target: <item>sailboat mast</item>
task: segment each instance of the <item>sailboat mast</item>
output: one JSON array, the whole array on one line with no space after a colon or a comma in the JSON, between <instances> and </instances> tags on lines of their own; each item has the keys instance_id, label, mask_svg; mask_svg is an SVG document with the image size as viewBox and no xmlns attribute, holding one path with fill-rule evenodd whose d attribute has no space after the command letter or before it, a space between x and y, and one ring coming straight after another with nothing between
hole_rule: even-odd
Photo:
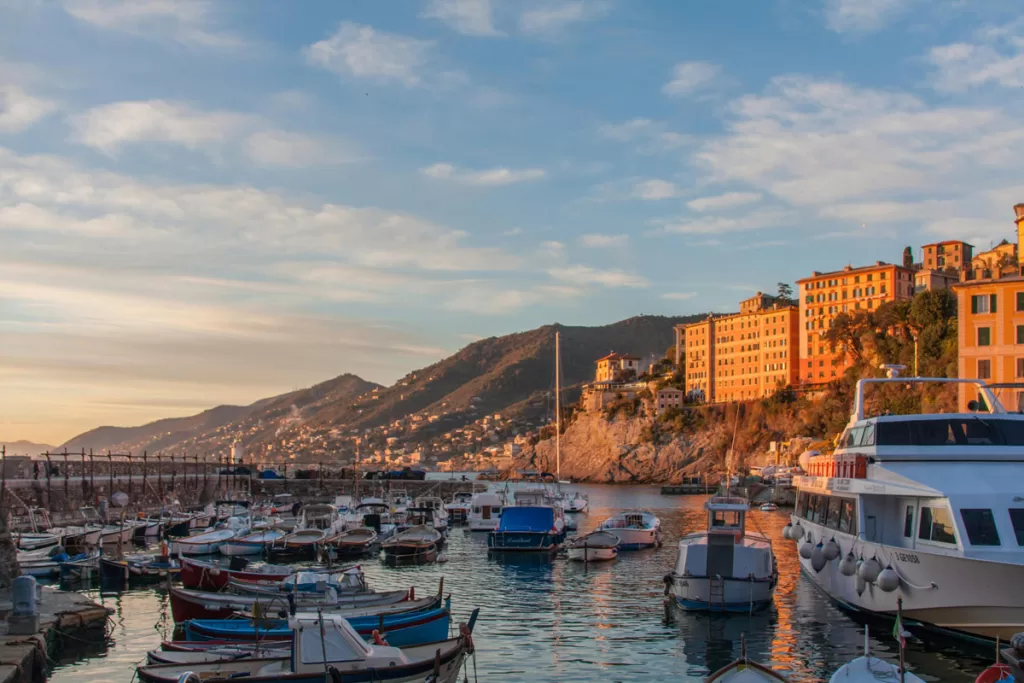
<instances>
[{"instance_id":1,"label":"sailboat mast","mask_svg":"<svg viewBox=\"0 0 1024 683\"><path fill-rule=\"evenodd\" d=\"M560 426L561 422L560 397L560 332L556 331L555 340L555 349L556 353L555 364L555 401L556 423L556 438L555 442L556 458L556 487L561 480L560 471L560 434L561 430Z\"/></svg>"}]
</instances>

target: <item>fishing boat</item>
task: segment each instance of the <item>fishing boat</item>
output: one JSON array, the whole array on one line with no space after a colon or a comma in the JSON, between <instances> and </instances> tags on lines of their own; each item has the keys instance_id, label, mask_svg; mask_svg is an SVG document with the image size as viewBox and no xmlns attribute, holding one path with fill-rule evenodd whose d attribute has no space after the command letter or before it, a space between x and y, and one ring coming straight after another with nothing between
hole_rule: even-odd
<instances>
[{"instance_id":1,"label":"fishing boat","mask_svg":"<svg viewBox=\"0 0 1024 683\"><path fill-rule=\"evenodd\" d=\"M69 556L60 545L37 552L46 552L47 556L31 555L26 557L23 553L17 561L22 574L39 578L56 577L60 576L63 564L93 560L100 555L95 550L73 556Z\"/></svg>"},{"instance_id":2,"label":"fishing boat","mask_svg":"<svg viewBox=\"0 0 1024 683\"><path fill-rule=\"evenodd\" d=\"M447 639L447 631L439 639L423 645L401 647L386 644L381 633L371 644L345 619L336 615L297 615L288 621L291 645L286 655L244 659L166 664L139 667L138 676L143 683L176 683L180 681L220 680L241 678L262 683L301 681L305 683L356 683L360 681L377 681L395 683L456 683L466 655L473 650L472 632L478 612L474 611L468 624L460 624L458 638ZM276 655L276 650L265 654Z\"/></svg>"},{"instance_id":3,"label":"fishing boat","mask_svg":"<svg viewBox=\"0 0 1024 683\"><path fill-rule=\"evenodd\" d=\"M470 531L490 532L498 528L501 515L506 503L505 497L501 492L483 491L474 494L471 501L471 506L468 518L468 523Z\"/></svg>"},{"instance_id":4,"label":"fishing boat","mask_svg":"<svg viewBox=\"0 0 1024 683\"><path fill-rule=\"evenodd\" d=\"M381 615L373 615L347 618L344 614L338 614L339 618L344 617L363 639L370 639L375 631L389 642L399 646L408 646L441 641L447 637L451 618L447 609L440 608L426 611ZM192 641L210 640L250 642L292 640L293 634L286 619L262 619L258 629L250 619L228 619L212 620L194 619L185 622L186 639ZM308 613L297 612L297 616Z\"/></svg>"},{"instance_id":5,"label":"fishing boat","mask_svg":"<svg viewBox=\"0 0 1024 683\"><path fill-rule=\"evenodd\" d=\"M411 528L423 525L432 527L438 531L441 535L443 540L447 531L447 515L443 508L413 506L405 510L403 522L397 526L397 532L400 533Z\"/></svg>"},{"instance_id":6,"label":"fishing boat","mask_svg":"<svg viewBox=\"0 0 1024 683\"><path fill-rule=\"evenodd\" d=\"M589 500L587 496L581 492L575 491L576 492L564 493L560 499L564 512L573 514L586 513L589 505Z\"/></svg>"},{"instance_id":7,"label":"fishing boat","mask_svg":"<svg viewBox=\"0 0 1024 683\"><path fill-rule=\"evenodd\" d=\"M372 550L379 543L378 534L374 529L367 527L360 527L347 530L323 540L321 544L321 554L326 553L332 559L339 557L355 557L366 554Z\"/></svg>"},{"instance_id":8,"label":"fishing boat","mask_svg":"<svg viewBox=\"0 0 1024 683\"><path fill-rule=\"evenodd\" d=\"M774 503L768 502L761 505L759 509L763 512L774 512L778 510L778 506Z\"/></svg>"},{"instance_id":9,"label":"fishing boat","mask_svg":"<svg viewBox=\"0 0 1024 683\"><path fill-rule=\"evenodd\" d=\"M275 540L267 549L273 557L286 557L296 559L315 559L317 546L325 539L343 530L344 526L336 507L328 504L313 504L302 507L295 530Z\"/></svg>"},{"instance_id":10,"label":"fishing boat","mask_svg":"<svg viewBox=\"0 0 1024 683\"><path fill-rule=\"evenodd\" d=\"M770 539L763 535L748 532L745 526L749 505L745 499L734 497L713 497L704 504L708 514L708 526L707 531L689 534L680 539L677 561L674 572L665 577L666 588L671 590L680 606L689 610L719 612L751 612L763 609L771 603L778 578L778 573Z\"/></svg>"},{"instance_id":11,"label":"fishing boat","mask_svg":"<svg viewBox=\"0 0 1024 683\"><path fill-rule=\"evenodd\" d=\"M488 547L490 551L545 552L555 552L564 541L566 532L561 508L551 504L540 506L517 505L504 509L497 529L488 534ZM520 496L517 492L517 503Z\"/></svg>"},{"instance_id":12,"label":"fishing boat","mask_svg":"<svg viewBox=\"0 0 1024 683\"><path fill-rule=\"evenodd\" d=\"M788 683L789 679L777 672L755 661L748 659L746 651L745 639L741 639L741 657L705 678L705 683ZM898 679L892 682L897 683Z\"/></svg>"},{"instance_id":13,"label":"fishing boat","mask_svg":"<svg viewBox=\"0 0 1024 683\"><path fill-rule=\"evenodd\" d=\"M397 526L391 519L390 508L381 498L369 497L364 499L356 507L345 516L344 529L352 529L366 527L374 529L378 535L378 540L383 541L390 537L395 533Z\"/></svg>"},{"instance_id":14,"label":"fishing boat","mask_svg":"<svg viewBox=\"0 0 1024 683\"><path fill-rule=\"evenodd\" d=\"M661 540L660 519L650 512L641 510L630 510L616 515L607 519L599 526L600 530L607 531L620 539L620 550L635 550L660 546Z\"/></svg>"},{"instance_id":15,"label":"fishing boat","mask_svg":"<svg viewBox=\"0 0 1024 683\"><path fill-rule=\"evenodd\" d=\"M17 549L24 551L32 551L51 548L61 544L62 540L62 535L58 533L40 532L13 532L12 537Z\"/></svg>"},{"instance_id":16,"label":"fishing boat","mask_svg":"<svg viewBox=\"0 0 1024 683\"><path fill-rule=\"evenodd\" d=\"M465 524L468 520L472 505L472 500L475 493L467 491L460 491L455 493L451 502L445 505L449 523L458 525Z\"/></svg>"},{"instance_id":17,"label":"fishing boat","mask_svg":"<svg viewBox=\"0 0 1024 683\"><path fill-rule=\"evenodd\" d=\"M87 506L78 509L84 521L85 529L92 531L98 531L98 544L103 545L128 543L134 535L134 525L117 525L104 523L95 508Z\"/></svg>"},{"instance_id":18,"label":"fishing boat","mask_svg":"<svg viewBox=\"0 0 1024 683\"><path fill-rule=\"evenodd\" d=\"M617 556L620 542L618 537L608 532L598 530L574 539L567 547L568 558L572 560L588 562L614 560Z\"/></svg>"},{"instance_id":19,"label":"fishing boat","mask_svg":"<svg viewBox=\"0 0 1024 683\"><path fill-rule=\"evenodd\" d=\"M119 558L103 556L99 558L99 571L101 580L125 582L151 582L164 580L169 576L177 575L179 568L179 564L177 560L167 556L148 554L134 554Z\"/></svg>"},{"instance_id":20,"label":"fishing boat","mask_svg":"<svg viewBox=\"0 0 1024 683\"><path fill-rule=\"evenodd\" d=\"M440 497L434 496L420 496L415 499L413 505L407 508L407 518L414 510L424 517L421 511L428 510L432 510L432 521L425 521L420 523L430 523L444 535L447 535L448 525L448 514L444 502Z\"/></svg>"},{"instance_id":21,"label":"fishing boat","mask_svg":"<svg viewBox=\"0 0 1024 683\"><path fill-rule=\"evenodd\" d=\"M291 643L287 641L273 641L269 643L257 643L218 644L212 647L176 650L155 649L147 652L147 665L175 664L179 665L241 660L283 658L289 656L291 651Z\"/></svg>"},{"instance_id":22,"label":"fishing boat","mask_svg":"<svg viewBox=\"0 0 1024 683\"><path fill-rule=\"evenodd\" d=\"M397 533L389 539L381 543L385 561L391 564L424 564L434 562L437 558L439 549L443 539L441 533L432 526L423 524Z\"/></svg>"},{"instance_id":23,"label":"fishing boat","mask_svg":"<svg viewBox=\"0 0 1024 683\"><path fill-rule=\"evenodd\" d=\"M237 536L227 541L219 548L219 552L226 556L261 555L277 541L285 536L287 532L274 528L257 531L243 536Z\"/></svg>"},{"instance_id":24,"label":"fishing boat","mask_svg":"<svg viewBox=\"0 0 1024 683\"><path fill-rule=\"evenodd\" d=\"M177 539L171 543L171 555L207 555L216 553L227 542L241 535L247 534L249 530L247 521L241 518L234 517L216 529L185 538Z\"/></svg>"},{"instance_id":25,"label":"fishing boat","mask_svg":"<svg viewBox=\"0 0 1024 683\"><path fill-rule=\"evenodd\" d=\"M891 618L902 594L906 619L950 635L1007 640L1024 629L1024 591L1006 589L1024 584L1024 507L1020 503L1024 464L1024 415L1006 412L991 388L982 380L898 377L898 368L889 368L893 377L864 379L857 383L851 417L832 454L805 453L800 459L805 474L794 478L798 501L783 536L795 540L803 573L826 594L848 609ZM895 384L957 388L970 402L966 413L868 416L866 390Z\"/></svg>"},{"instance_id":26,"label":"fishing boat","mask_svg":"<svg viewBox=\"0 0 1024 683\"><path fill-rule=\"evenodd\" d=\"M277 565L262 565L250 569L244 557L233 558L232 563L236 568L224 566L214 563L184 557L181 558L180 579L185 588L213 591L224 590L231 580L259 584L277 584L298 570L292 567Z\"/></svg>"}]
</instances>

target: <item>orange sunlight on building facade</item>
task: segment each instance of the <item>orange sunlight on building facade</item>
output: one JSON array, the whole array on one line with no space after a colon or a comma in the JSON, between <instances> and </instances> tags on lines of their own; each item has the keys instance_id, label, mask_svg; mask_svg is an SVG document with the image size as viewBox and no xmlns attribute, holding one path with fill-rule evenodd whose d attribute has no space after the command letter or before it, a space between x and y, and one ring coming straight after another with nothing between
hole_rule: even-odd
<instances>
[{"instance_id":1,"label":"orange sunlight on building facade","mask_svg":"<svg viewBox=\"0 0 1024 683\"><path fill-rule=\"evenodd\" d=\"M951 240L942 242L930 244L923 246L923 268L927 270L935 270L954 269L958 271L969 268L973 257L973 245L960 241Z\"/></svg>"},{"instance_id":2,"label":"orange sunlight on building facade","mask_svg":"<svg viewBox=\"0 0 1024 683\"><path fill-rule=\"evenodd\" d=\"M850 362L841 351L832 352L825 337L838 313L853 313L874 311L885 302L912 298L914 290L914 272L910 269L878 261L874 265L856 268L848 266L842 270L826 273L815 272L812 276L797 281L801 322L799 330L800 366L799 375L802 385L824 384L839 378Z\"/></svg>"}]
</instances>

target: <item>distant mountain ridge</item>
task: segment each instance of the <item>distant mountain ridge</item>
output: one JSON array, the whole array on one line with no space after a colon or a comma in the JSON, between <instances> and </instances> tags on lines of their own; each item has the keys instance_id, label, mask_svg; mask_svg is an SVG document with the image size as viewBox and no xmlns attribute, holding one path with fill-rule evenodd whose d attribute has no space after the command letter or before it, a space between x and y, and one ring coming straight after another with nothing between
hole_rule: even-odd
<instances>
[{"instance_id":1,"label":"distant mountain ridge","mask_svg":"<svg viewBox=\"0 0 1024 683\"><path fill-rule=\"evenodd\" d=\"M35 457L45 452L55 450L54 446L42 443L37 443L25 440L20 440L4 443L0 443L0 446L5 446L7 456L26 456Z\"/></svg>"},{"instance_id":2,"label":"distant mountain ridge","mask_svg":"<svg viewBox=\"0 0 1024 683\"><path fill-rule=\"evenodd\" d=\"M444 360L410 373L386 389L349 373L302 390L258 401L248 406L220 406L191 417L163 420L132 428L101 427L69 440L68 448L139 451L170 450L195 453L220 451L238 439L252 456L281 457L282 449L302 449L312 434L336 434L342 431L373 429L413 414L446 414L445 429L452 429L489 413L509 412L538 414L550 409L548 403L554 384L555 330L561 333L563 387L572 387L594 378L594 361L612 351L629 352L646 360L651 354L660 359L674 342L673 326L705 318L703 314L685 317L639 316L597 327L548 325L529 331L475 341Z\"/></svg>"}]
</instances>

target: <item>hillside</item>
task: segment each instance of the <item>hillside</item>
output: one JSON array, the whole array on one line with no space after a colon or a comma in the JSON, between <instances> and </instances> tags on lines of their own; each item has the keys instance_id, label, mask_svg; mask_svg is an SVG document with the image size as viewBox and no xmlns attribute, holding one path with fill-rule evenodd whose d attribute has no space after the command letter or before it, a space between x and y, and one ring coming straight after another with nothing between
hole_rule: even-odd
<instances>
[{"instance_id":1,"label":"hillside","mask_svg":"<svg viewBox=\"0 0 1024 683\"><path fill-rule=\"evenodd\" d=\"M24 440L19 440L5 443L0 443L6 450L6 454L10 456L28 456L33 457L45 452L55 450L54 446L48 444L36 443Z\"/></svg>"},{"instance_id":2,"label":"hillside","mask_svg":"<svg viewBox=\"0 0 1024 683\"><path fill-rule=\"evenodd\" d=\"M415 414L444 414L443 422L417 433L416 439L428 439L440 430L449 430L472 422L482 415L497 413L536 416L550 413L549 399L554 385L554 332L561 331L563 387L571 387L593 378L595 360L613 350L661 358L674 341L673 325L704 317L679 318L643 315L600 327L548 325L531 331L479 340L435 364L413 372L386 389L352 375L344 375L303 390L263 400L248 406L221 406L192 417L163 420L135 428L102 427L70 440L67 447L119 450L169 450L193 452L221 452L235 440L240 440L248 453L262 460L293 456L337 456L351 447L340 441L341 433L374 429Z\"/></svg>"}]
</instances>

